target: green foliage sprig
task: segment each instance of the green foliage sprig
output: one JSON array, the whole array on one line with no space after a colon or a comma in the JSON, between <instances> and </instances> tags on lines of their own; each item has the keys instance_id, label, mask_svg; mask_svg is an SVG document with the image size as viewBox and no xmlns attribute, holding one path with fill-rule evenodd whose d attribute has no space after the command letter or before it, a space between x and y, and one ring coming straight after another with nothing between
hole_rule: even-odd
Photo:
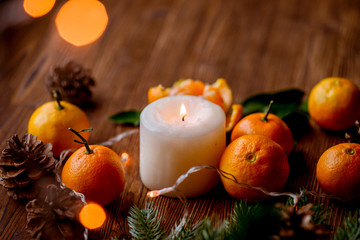
<instances>
[{"instance_id":1,"label":"green foliage sprig","mask_svg":"<svg viewBox=\"0 0 360 240\"><path fill-rule=\"evenodd\" d=\"M140 117L141 111L133 110L128 110L130 111L125 111L117 113L109 117L109 119L113 121L117 124L123 124L128 125L139 126L140 122Z\"/></svg>"},{"instance_id":2,"label":"green foliage sprig","mask_svg":"<svg viewBox=\"0 0 360 240\"><path fill-rule=\"evenodd\" d=\"M196 235L199 230L199 227L202 225L201 222L198 222L192 225L190 220L187 220L185 224L181 226L181 223L177 224L172 228L171 233L169 237L170 239L179 240L190 240L194 239ZM180 226L180 231L175 231L179 228Z\"/></svg>"},{"instance_id":3,"label":"green foliage sprig","mask_svg":"<svg viewBox=\"0 0 360 240\"><path fill-rule=\"evenodd\" d=\"M157 209L153 206L152 202L148 202L150 203L146 203L144 209L140 209L136 206L132 207L129 212L128 222L130 229L130 233L134 239L145 240L159 240L165 238L165 232L162 228L161 223L161 217L160 217Z\"/></svg>"},{"instance_id":4,"label":"green foliage sprig","mask_svg":"<svg viewBox=\"0 0 360 240\"><path fill-rule=\"evenodd\" d=\"M234 205L233 211L229 219L220 224L212 218L207 218L192 225L189 220L182 226L176 223L168 237L160 224L161 220L158 216L158 210L150 203L146 204L142 210L137 207L132 208L128 219L130 228L130 233L133 239L164 239L187 240L191 239L200 240L226 240L249 239L268 239L281 236L281 227L289 223L289 219L283 219L282 211L285 211L285 208L279 208L275 205L258 203L254 204L250 204L241 200ZM317 233L307 232L307 236L311 239L315 239ZM306 198L300 201L303 205L308 201ZM293 226L295 230L301 228L301 226ZM174 231L180 226L181 226L181 231ZM324 225L313 225L322 227ZM323 215L319 214L323 220ZM316 221L321 222L323 221L317 220ZM303 231L307 231L305 228Z\"/></svg>"},{"instance_id":5,"label":"green foliage sprig","mask_svg":"<svg viewBox=\"0 0 360 240\"><path fill-rule=\"evenodd\" d=\"M338 227L334 235L333 240L360 240L360 209L357 209L354 216L352 217L351 215L346 218L343 223L342 226Z\"/></svg>"},{"instance_id":6,"label":"green foliage sprig","mask_svg":"<svg viewBox=\"0 0 360 240\"><path fill-rule=\"evenodd\" d=\"M238 201L240 202L235 203L227 231L227 233L224 239L268 239L272 235L279 231L279 224L281 220L280 212L277 208L272 205L259 204L249 204L243 201ZM259 226L261 226L261 231L259 231Z\"/></svg>"},{"instance_id":7,"label":"green foliage sprig","mask_svg":"<svg viewBox=\"0 0 360 240\"><path fill-rule=\"evenodd\" d=\"M214 221L208 218L205 219L199 222L199 225L197 230L194 235L193 239L198 240L222 240L226 239L227 232L228 226L228 222L226 221L221 225L217 227L215 225Z\"/></svg>"}]
</instances>

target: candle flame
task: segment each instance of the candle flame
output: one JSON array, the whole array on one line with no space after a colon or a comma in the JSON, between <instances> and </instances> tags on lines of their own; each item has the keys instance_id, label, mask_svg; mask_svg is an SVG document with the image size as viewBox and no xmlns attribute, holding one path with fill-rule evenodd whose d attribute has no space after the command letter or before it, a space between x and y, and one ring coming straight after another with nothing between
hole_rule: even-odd
<instances>
[{"instance_id":1,"label":"candle flame","mask_svg":"<svg viewBox=\"0 0 360 240\"><path fill-rule=\"evenodd\" d=\"M129 159L129 154L125 152L124 151L121 155L121 158L122 162L127 162Z\"/></svg>"},{"instance_id":2,"label":"candle flame","mask_svg":"<svg viewBox=\"0 0 360 240\"><path fill-rule=\"evenodd\" d=\"M187 113L186 108L184 104L182 104L180 110L180 116L182 119L183 122L184 120L187 115Z\"/></svg>"},{"instance_id":3,"label":"candle flame","mask_svg":"<svg viewBox=\"0 0 360 240\"><path fill-rule=\"evenodd\" d=\"M93 203L89 203L82 208L79 214L80 221L83 226L89 229L94 229L98 228L102 226L106 219L106 214L104 209L100 205Z\"/></svg>"},{"instance_id":4,"label":"candle flame","mask_svg":"<svg viewBox=\"0 0 360 240\"><path fill-rule=\"evenodd\" d=\"M160 192L156 190L155 191L151 191L147 193L147 196L151 198L154 198L159 196L160 194Z\"/></svg>"}]
</instances>

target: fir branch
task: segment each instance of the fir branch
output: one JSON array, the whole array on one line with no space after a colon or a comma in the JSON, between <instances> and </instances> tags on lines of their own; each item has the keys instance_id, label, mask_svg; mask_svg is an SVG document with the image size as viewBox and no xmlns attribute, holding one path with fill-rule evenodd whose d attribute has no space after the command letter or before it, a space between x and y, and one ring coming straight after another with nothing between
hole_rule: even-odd
<instances>
[{"instance_id":1,"label":"fir branch","mask_svg":"<svg viewBox=\"0 0 360 240\"><path fill-rule=\"evenodd\" d=\"M201 222L198 222L192 225L191 224L191 220L188 219L184 225L182 226L179 225L182 223L177 224L172 228L170 236L168 237L169 239L178 240L191 240L195 238L196 234L196 233L201 225ZM179 226L181 228L179 232L178 230Z\"/></svg>"},{"instance_id":2,"label":"fir branch","mask_svg":"<svg viewBox=\"0 0 360 240\"><path fill-rule=\"evenodd\" d=\"M338 227L334 235L333 240L360 240L360 209L357 209L354 216L349 215L344 221L342 225Z\"/></svg>"},{"instance_id":3,"label":"fir branch","mask_svg":"<svg viewBox=\"0 0 360 240\"><path fill-rule=\"evenodd\" d=\"M315 224L319 225L323 225L329 228L329 229L331 228L329 224L328 223L328 216L331 215L331 210L329 213L328 208L323 208L323 204L316 204L318 205L314 205L311 209L314 213L312 218L312 222Z\"/></svg>"},{"instance_id":4,"label":"fir branch","mask_svg":"<svg viewBox=\"0 0 360 240\"><path fill-rule=\"evenodd\" d=\"M176 224L172 230L170 235L166 237L166 232L162 230L161 224L161 219L158 215L158 210L154 208L151 202L146 204L142 210L135 206L130 210L128 220L130 228L130 233L133 239L138 239L142 240L153 239L159 240L162 239L187 240L191 239L200 240L226 240L249 239L268 239L274 236L281 236L281 229L286 230L283 225L290 224L294 231L301 228L302 218L304 214L298 216L294 214L295 218L283 219L283 211L287 208L282 209L274 205L269 205L258 203L252 204L242 201L240 201L234 204L233 212L230 217L230 221L224 221L221 225L217 224L215 220L207 218L193 225L189 219L181 227L181 223ZM325 221L326 209L322 209L322 205L316 205L311 211L311 215L314 219L313 225L308 225L314 228L314 234L304 231L310 236L324 235L327 231L323 223ZM339 228L340 236L337 240L342 239L342 236L346 233L348 228L354 228L346 222L346 231ZM300 208L304 206L309 202L307 195L299 201ZM358 224L356 230L360 236L360 228ZM318 212L318 215L313 215L312 212ZM360 240L359 238L351 238L355 240ZM261 231L258 230L261 225ZM356 214L360 215L360 211ZM292 214L291 211L287 214Z\"/></svg>"},{"instance_id":5,"label":"fir branch","mask_svg":"<svg viewBox=\"0 0 360 240\"><path fill-rule=\"evenodd\" d=\"M244 201L240 201L235 204L231 218L231 220L227 228L227 233L224 239L267 239L275 233L279 231L279 225L281 218L279 210L272 205L270 206L258 203L251 205ZM259 231L259 226L261 226L261 231Z\"/></svg>"},{"instance_id":6,"label":"fir branch","mask_svg":"<svg viewBox=\"0 0 360 240\"><path fill-rule=\"evenodd\" d=\"M215 227L214 221L208 218L205 219L199 222L199 226L194 234L194 238L192 239L199 240L222 240L226 239L228 223L226 220L220 227Z\"/></svg>"},{"instance_id":7,"label":"fir branch","mask_svg":"<svg viewBox=\"0 0 360 240\"><path fill-rule=\"evenodd\" d=\"M161 226L161 217L158 217L158 210L153 206L152 202L148 202L150 203L145 203L145 208L140 210L137 206L132 207L129 212L128 222L130 229L130 233L134 239L145 240L159 240L165 238L165 232Z\"/></svg>"}]
</instances>

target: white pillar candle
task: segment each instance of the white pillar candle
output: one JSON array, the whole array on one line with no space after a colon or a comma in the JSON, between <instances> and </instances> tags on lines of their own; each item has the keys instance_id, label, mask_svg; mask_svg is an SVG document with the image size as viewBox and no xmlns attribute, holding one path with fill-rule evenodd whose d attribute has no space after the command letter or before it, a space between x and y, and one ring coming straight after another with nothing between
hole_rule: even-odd
<instances>
[{"instance_id":1,"label":"white pillar candle","mask_svg":"<svg viewBox=\"0 0 360 240\"><path fill-rule=\"evenodd\" d=\"M225 148L226 143L225 122L225 115L223 110L217 105L199 97L189 96L173 96L163 98L148 105L142 112L140 118L140 177L145 186L151 190L159 189L171 186L175 183L178 177L188 171L191 167L199 165L210 165L218 167L220 157ZM205 193L209 191L217 185L219 181L219 176L215 171L203 170L193 174L179 186L179 190L184 193L186 197L194 197ZM179 115L182 103L186 109L186 116ZM176 196L174 193L167 196Z\"/></svg>"}]
</instances>

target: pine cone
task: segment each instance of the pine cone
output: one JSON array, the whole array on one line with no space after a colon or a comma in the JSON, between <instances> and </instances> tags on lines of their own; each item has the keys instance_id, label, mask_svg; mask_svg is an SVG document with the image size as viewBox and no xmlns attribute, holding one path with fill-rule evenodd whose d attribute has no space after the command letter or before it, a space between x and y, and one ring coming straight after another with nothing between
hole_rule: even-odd
<instances>
[{"instance_id":1,"label":"pine cone","mask_svg":"<svg viewBox=\"0 0 360 240\"><path fill-rule=\"evenodd\" d=\"M51 95L54 90L59 92L63 99L68 101L79 106L83 106L90 102L92 93L89 87L95 86L95 82L91 75L91 71L76 63L70 60L66 65L62 66L52 67L50 70L49 75L46 82L46 86Z\"/></svg>"},{"instance_id":2,"label":"pine cone","mask_svg":"<svg viewBox=\"0 0 360 240\"><path fill-rule=\"evenodd\" d=\"M44 144L33 135L29 134L25 134L21 142L16 134L8 140L7 147L2 151L2 155L0 158L0 185L1 185L8 189L8 194L16 200L27 199L34 199L37 195L37 190L35 186L35 180L39 179L43 173L54 169L56 161L52 153L52 146L50 143Z\"/></svg>"},{"instance_id":3,"label":"pine cone","mask_svg":"<svg viewBox=\"0 0 360 240\"><path fill-rule=\"evenodd\" d=\"M49 185L47 188L47 194L45 198L35 199L27 203L26 208L28 222L26 228L34 239L51 239L57 240L84 239L85 229L78 221L78 215L85 203L72 189L67 188L63 189L54 185Z\"/></svg>"},{"instance_id":4,"label":"pine cone","mask_svg":"<svg viewBox=\"0 0 360 240\"><path fill-rule=\"evenodd\" d=\"M280 230L278 235L271 238L272 239L317 239L321 236L327 235L331 232L323 225L314 224L312 221L314 213L311 209L314 206L310 203L301 207L296 211L294 207L290 206L287 206L283 204L280 203L275 206L281 210L281 216L284 223L280 226Z\"/></svg>"}]
</instances>

